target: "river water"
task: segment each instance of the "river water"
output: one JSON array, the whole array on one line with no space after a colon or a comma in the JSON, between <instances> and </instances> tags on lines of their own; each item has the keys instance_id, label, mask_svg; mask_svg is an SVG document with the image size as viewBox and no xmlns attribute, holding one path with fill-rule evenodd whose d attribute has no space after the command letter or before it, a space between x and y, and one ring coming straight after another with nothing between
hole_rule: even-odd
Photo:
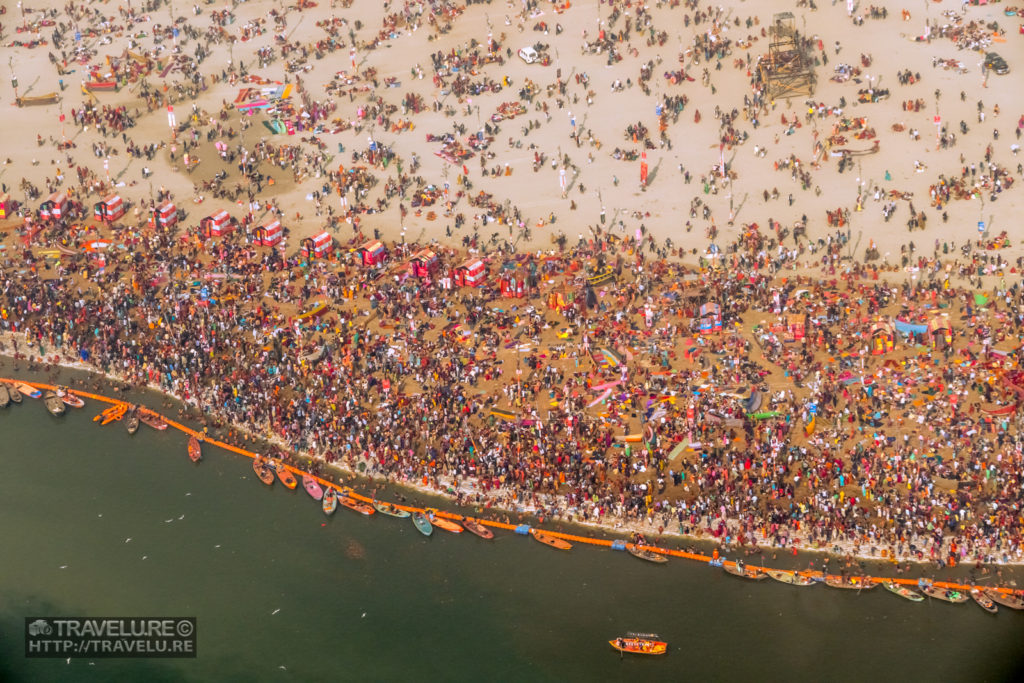
<instances>
[{"instance_id":1,"label":"river water","mask_svg":"<svg viewBox=\"0 0 1024 683\"><path fill-rule=\"evenodd\" d=\"M118 423L102 428L92 422L96 404L53 419L38 400L0 410L0 540L0 681L218 680L521 681L634 680L639 676L691 680L883 680L1014 681L1024 656L1024 613L987 614L972 604L908 603L880 589L867 593L746 582L703 565L674 560L664 567L643 563L624 553L587 547L559 553L523 537L501 531L493 542L439 531L424 539L408 520L360 516L342 508L329 520L303 491L259 484L247 459L206 447L200 466L187 461L184 435L171 430L159 434L145 426L133 437ZM28 616L196 616L199 654L192 660L25 659L23 617ZM619 657L606 641L628 631L656 632L671 643L667 657Z\"/></svg>"}]
</instances>

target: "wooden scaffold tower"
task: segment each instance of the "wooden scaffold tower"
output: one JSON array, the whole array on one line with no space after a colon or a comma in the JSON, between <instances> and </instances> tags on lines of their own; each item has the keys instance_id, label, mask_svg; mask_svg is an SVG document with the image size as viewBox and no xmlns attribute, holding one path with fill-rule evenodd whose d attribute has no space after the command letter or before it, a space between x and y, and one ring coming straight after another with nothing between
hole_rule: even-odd
<instances>
[{"instance_id":1,"label":"wooden scaffold tower","mask_svg":"<svg viewBox=\"0 0 1024 683\"><path fill-rule=\"evenodd\" d=\"M784 12L773 15L773 23L769 30L770 39L768 55L760 60L761 78L771 99L813 95L815 84L815 77L813 69L805 56L795 24L795 19L792 13Z\"/></svg>"}]
</instances>

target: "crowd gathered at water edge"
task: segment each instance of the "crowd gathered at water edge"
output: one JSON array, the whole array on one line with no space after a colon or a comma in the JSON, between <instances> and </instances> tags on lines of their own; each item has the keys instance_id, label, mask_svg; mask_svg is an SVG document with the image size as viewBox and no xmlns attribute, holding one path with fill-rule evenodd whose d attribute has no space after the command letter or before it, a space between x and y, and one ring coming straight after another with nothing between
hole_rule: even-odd
<instances>
[{"instance_id":1,"label":"crowd gathered at water edge","mask_svg":"<svg viewBox=\"0 0 1024 683\"><path fill-rule=\"evenodd\" d=\"M480 123L468 76L514 54L498 40L434 54L412 70L414 84L464 95L450 117L415 93L394 96L356 61L413 24L451 25L463 12L443 1L428 14L415 2L396 7L372 42L329 21L329 40L289 42L287 13L273 16L281 55L332 53L352 44L350 73L315 98L306 69L293 82L297 131L327 135L345 111L341 131L371 134L365 146L342 153L317 138L268 138L229 102L206 92L240 82L235 66L202 74L202 61L228 44L230 23L214 12L210 31L184 30L197 49L175 51L173 88L143 77L144 59L126 60L116 77L139 87L129 105L108 107L87 99L72 110L69 125L91 131L93 159L63 139L38 140L59 166L42 181L25 178L18 225L4 233L0 275L0 320L6 352L35 363L80 363L135 386L152 386L179 398L213 430L268 438L294 458L311 457L322 472L330 464L449 495L461 504L613 527L654 537L678 533L745 547L809 548L946 565L1022 562L1024 468L1021 261L1003 258L1016 236L940 233L953 203L1001 199L1023 173L1008 161L1018 151L962 131L960 160L927 187L930 219L889 178L817 210L827 176L851 171L859 152L827 153L872 128L843 112L847 100L817 101L799 114L779 112L750 56L760 22L686 2L680 11L693 38L670 85L687 85L690 94L659 95L652 125L626 121L623 149L608 150L567 107L588 108L594 96L587 74L544 73L552 83L512 88L511 103L467 138L465 122ZM680 163L674 185L692 196L689 216L676 214L672 236L654 230L645 154L673 148L671 132L681 118L700 125L699 96L719 162L693 174ZM541 216L478 189L517 181L499 155L525 154L509 134L510 118L536 115L520 136L562 125L558 151L533 149L533 171L549 173L564 211ZM131 189L151 173L120 187L93 165L116 146L135 159L163 157L174 171L191 172L188 154L219 157L222 170L194 188L194 203L165 187L148 199ZM657 51L664 30L652 23L680 3L601 3L612 26L583 39L586 54L633 60L633 41ZM764 190L757 219L739 218L730 193L739 168L765 157L747 138L778 139L814 125L813 162L784 155L765 176L785 191ZM645 158L636 203L609 219L580 182L597 156L610 165ZM455 182L424 179L420 159L378 139L386 130L398 137L418 113L441 118L448 130L428 136ZM172 149L135 122L160 114L165 103L205 97L214 114L199 107ZM905 202L909 211L899 264L882 258L873 238ZM970 51L992 32L961 17L928 36ZM381 214L396 225L439 215L446 235L420 241L372 226ZM242 211L232 230L200 225L203 192ZM611 88L664 92L653 62L629 67ZM110 222L87 210L118 191L142 208ZM713 88L728 61L748 87L735 107ZM138 11L121 7L121 18L71 8L78 23L137 22ZM274 192L301 186L316 215L304 218ZM61 212L37 211L39 184L61 195ZM825 43L804 37L801 47L828 65ZM69 26L54 31L54 48L72 54ZM289 240L270 243L266 225L286 223ZM867 250L852 238L851 211L869 236ZM506 25L526 23L541 3L532 2ZM936 144L948 152L959 141L945 128ZM979 127L997 106L978 101ZM920 75L901 73L900 88L913 88ZM278 61L274 50L259 53L259 67ZM1024 122L1004 116L1019 139ZM701 88L685 69L704 69ZM769 216L796 213L786 226ZM725 29L755 36L730 40ZM736 149L745 160L724 161Z\"/></svg>"}]
</instances>

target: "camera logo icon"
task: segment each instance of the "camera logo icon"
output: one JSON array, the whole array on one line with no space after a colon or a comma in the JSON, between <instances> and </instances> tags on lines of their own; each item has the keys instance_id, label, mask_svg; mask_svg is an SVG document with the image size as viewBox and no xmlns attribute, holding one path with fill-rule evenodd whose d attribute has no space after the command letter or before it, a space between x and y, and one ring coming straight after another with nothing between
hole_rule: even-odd
<instances>
[{"instance_id":1,"label":"camera logo icon","mask_svg":"<svg viewBox=\"0 0 1024 683\"><path fill-rule=\"evenodd\" d=\"M53 632L53 628L46 619L38 619L28 624L28 632L30 636L51 635Z\"/></svg>"}]
</instances>

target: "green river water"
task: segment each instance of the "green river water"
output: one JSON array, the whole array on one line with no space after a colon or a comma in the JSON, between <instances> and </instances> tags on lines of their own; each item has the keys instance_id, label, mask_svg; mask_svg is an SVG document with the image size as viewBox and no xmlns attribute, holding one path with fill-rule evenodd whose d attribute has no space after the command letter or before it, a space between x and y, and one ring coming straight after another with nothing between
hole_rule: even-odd
<instances>
[{"instance_id":1,"label":"green river water","mask_svg":"<svg viewBox=\"0 0 1024 683\"><path fill-rule=\"evenodd\" d=\"M624 553L587 547L559 553L523 537L501 531L493 542L437 530L431 538L422 537L408 520L360 516L342 508L329 520L303 491L259 484L247 459L207 447L199 467L187 461L183 434L142 429L130 437L120 422L102 428L91 422L96 404L53 419L39 401L0 410L0 540L0 681L438 681L715 680L878 680L989 681L1016 680L1024 653L1024 613L986 614L973 604L907 603L880 589L859 595L818 586L798 589L773 582L744 582L707 566L675 560L663 567L640 562ZM114 616L196 616L199 655L189 660L25 659L24 617L31 615ZM672 646L667 657L620 657L606 641L628 631L657 632Z\"/></svg>"}]
</instances>

